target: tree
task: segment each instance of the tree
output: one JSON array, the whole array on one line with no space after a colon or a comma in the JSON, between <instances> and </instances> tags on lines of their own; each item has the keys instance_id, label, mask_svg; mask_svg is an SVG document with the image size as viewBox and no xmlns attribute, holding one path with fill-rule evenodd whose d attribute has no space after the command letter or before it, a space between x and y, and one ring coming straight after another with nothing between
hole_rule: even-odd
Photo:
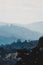
<instances>
[{"instance_id":1,"label":"tree","mask_svg":"<svg viewBox=\"0 0 43 65\"><path fill-rule=\"evenodd\" d=\"M40 36L38 43L38 47L42 47L43 49L43 35L41 38Z\"/></svg>"},{"instance_id":2,"label":"tree","mask_svg":"<svg viewBox=\"0 0 43 65\"><path fill-rule=\"evenodd\" d=\"M4 48L2 47L0 47L0 55L3 57L5 57L5 53L6 55Z\"/></svg>"},{"instance_id":3,"label":"tree","mask_svg":"<svg viewBox=\"0 0 43 65\"><path fill-rule=\"evenodd\" d=\"M21 40L19 39L18 38L17 43L21 43Z\"/></svg>"}]
</instances>

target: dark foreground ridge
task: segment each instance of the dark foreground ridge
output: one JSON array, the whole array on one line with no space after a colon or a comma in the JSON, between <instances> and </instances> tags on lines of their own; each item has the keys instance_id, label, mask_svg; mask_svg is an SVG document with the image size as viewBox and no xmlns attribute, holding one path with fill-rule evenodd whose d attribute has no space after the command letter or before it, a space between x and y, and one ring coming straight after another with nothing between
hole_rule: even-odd
<instances>
[{"instance_id":1,"label":"dark foreground ridge","mask_svg":"<svg viewBox=\"0 0 43 65\"><path fill-rule=\"evenodd\" d=\"M0 65L43 65L43 37L40 37L39 41L38 42L37 46L36 46L31 50L30 50L26 48L19 49L15 49L15 48L9 49L9 47L11 48L11 46L10 46L6 48L8 49L3 48L3 46L0 46ZM17 43L22 43L20 41ZM25 43L27 43L26 40Z\"/></svg>"}]
</instances>

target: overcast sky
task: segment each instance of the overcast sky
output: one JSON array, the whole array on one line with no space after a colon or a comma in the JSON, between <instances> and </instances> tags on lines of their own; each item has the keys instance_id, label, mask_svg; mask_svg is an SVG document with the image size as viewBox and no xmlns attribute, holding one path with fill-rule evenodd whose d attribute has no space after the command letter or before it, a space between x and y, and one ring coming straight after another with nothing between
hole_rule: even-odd
<instances>
[{"instance_id":1,"label":"overcast sky","mask_svg":"<svg viewBox=\"0 0 43 65\"><path fill-rule=\"evenodd\" d=\"M17 23L26 24L40 21L43 21L43 0L0 0L0 22L13 23Z\"/></svg>"}]
</instances>

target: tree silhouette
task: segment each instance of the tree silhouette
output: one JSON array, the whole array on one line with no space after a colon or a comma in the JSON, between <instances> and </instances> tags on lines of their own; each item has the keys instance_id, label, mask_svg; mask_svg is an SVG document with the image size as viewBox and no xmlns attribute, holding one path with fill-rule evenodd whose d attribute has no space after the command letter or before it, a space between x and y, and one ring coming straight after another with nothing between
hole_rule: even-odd
<instances>
[{"instance_id":1,"label":"tree silhouette","mask_svg":"<svg viewBox=\"0 0 43 65\"><path fill-rule=\"evenodd\" d=\"M21 40L19 39L18 38L17 43L21 43Z\"/></svg>"},{"instance_id":2,"label":"tree silhouette","mask_svg":"<svg viewBox=\"0 0 43 65\"><path fill-rule=\"evenodd\" d=\"M43 35L41 38L40 36L38 43L38 47L42 47L43 49Z\"/></svg>"}]
</instances>

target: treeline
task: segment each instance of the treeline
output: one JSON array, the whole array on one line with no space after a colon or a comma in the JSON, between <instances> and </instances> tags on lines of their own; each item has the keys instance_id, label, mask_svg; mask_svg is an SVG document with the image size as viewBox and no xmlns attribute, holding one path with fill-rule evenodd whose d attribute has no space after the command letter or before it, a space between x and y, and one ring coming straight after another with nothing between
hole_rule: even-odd
<instances>
[{"instance_id":1,"label":"treeline","mask_svg":"<svg viewBox=\"0 0 43 65\"><path fill-rule=\"evenodd\" d=\"M4 47L2 48L7 49L9 50L14 48L16 49L20 49L23 48L21 49L26 48L30 50L32 47L36 47L37 43L38 45L38 40L31 40L33 41L30 40L26 41L28 40L22 41L19 39L15 42L15 41L9 44L5 44L4 46L3 43L0 47Z\"/></svg>"},{"instance_id":2,"label":"treeline","mask_svg":"<svg viewBox=\"0 0 43 65\"><path fill-rule=\"evenodd\" d=\"M38 40L29 41L31 40L28 41L26 40L22 42L19 38L17 41L10 44L8 44L2 45L4 44L0 45L0 55L1 57L5 57L6 55L6 54L10 53L14 53L18 50L21 49L25 49L32 50L32 48L36 47L37 43L38 45Z\"/></svg>"},{"instance_id":3,"label":"treeline","mask_svg":"<svg viewBox=\"0 0 43 65\"><path fill-rule=\"evenodd\" d=\"M20 59L15 65L43 65L43 37L41 37L38 42L38 45L30 51L31 50L24 49L18 50L18 54L19 53L17 57L17 58L21 58Z\"/></svg>"},{"instance_id":4,"label":"treeline","mask_svg":"<svg viewBox=\"0 0 43 65\"><path fill-rule=\"evenodd\" d=\"M0 65L41 65L42 64L43 65L43 37L42 37L38 40L40 41L29 41L29 43L26 39L24 42L21 42L21 40L16 41L18 42L12 42L14 43L10 44L3 46L4 45L0 46ZM32 46L32 50L31 48ZM37 44L36 45L36 43L37 43ZM22 45L22 46L21 47L21 45ZM16 46L16 47L15 48L15 46ZM17 48L18 47L20 48ZM29 48L28 49L28 47L29 47Z\"/></svg>"}]
</instances>

